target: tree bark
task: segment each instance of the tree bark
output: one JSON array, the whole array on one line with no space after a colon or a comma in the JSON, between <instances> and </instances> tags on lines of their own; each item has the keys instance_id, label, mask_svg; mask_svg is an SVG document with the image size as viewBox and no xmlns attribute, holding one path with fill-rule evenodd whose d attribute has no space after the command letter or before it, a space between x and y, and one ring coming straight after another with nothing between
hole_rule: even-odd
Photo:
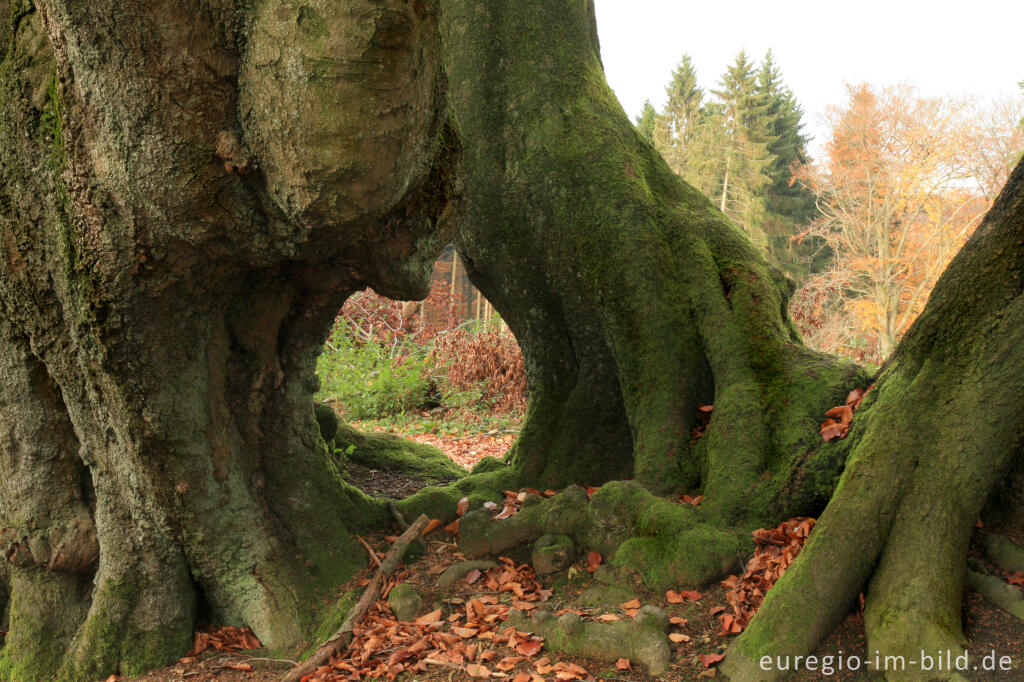
<instances>
[{"instance_id":1,"label":"tree bark","mask_svg":"<svg viewBox=\"0 0 1024 682\"><path fill-rule=\"evenodd\" d=\"M925 309L902 340L859 412L850 436L851 457L836 492L797 561L770 592L758 614L732 648L722 668L736 680L773 678L758 665L762 655L806 655L839 622L861 590L866 592L865 624L869 651L919 660L920 652L961 651L965 646L960 614L968 539L986 502L1003 481L1021 469L1024 409L1019 398L1024 372L1024 165L1018 165L992 210L938 282ZM887 679L954 679L956 675L912 670L887 672Z\"/></svg>"},{"instance_id":2,"label":"tree bark","mask_svg":"<svg viewBox=\"0 0 1024 682\"><path fill-rule=\"evenodd\" d=\"M341 481L319 436L312 411L315 357L346 295L365 286L402 299L423 298L432 261L448 238L442 219L454 195L449 175L459 152L444 112L445 80L440 67L435 5L431 2L237 3L221 0L143 3L18 0L0 5L7 22L0 33L0 399L0 525L10 566L11 635L0 657L0 678L89 680L115 673L133 674L174 659L188 648L197 611L205 608L217 622L251 626L264 645L286 648L304 639L316 605L363 562L364 552L348 531L386 520L387 509Z\"/></svg>"},{"instance_id":3,"label":"tree bark","mask_svg":"<svg viewBox=\"0 0 1024 682\"><path fill-rule=\"evenodd\" d=\"M678 179L654 149L635 131L604 81L591 2L474 3L452 0L443 4L442 25L452 104L464 139L465 210L456 241L473 281L508 323L522 347L531 391L527 418L511 456L514 465L542 488L631 477L658 492L704 491L703 516L730 524L820 510L842 464L834 449L823 451L817 430L824 413L867 379L858 368L804 349L787 313L788 283L729 221L695 190ZM699 405L715 405L706 436L692 437Z\"/></svg>"}]
</instances>

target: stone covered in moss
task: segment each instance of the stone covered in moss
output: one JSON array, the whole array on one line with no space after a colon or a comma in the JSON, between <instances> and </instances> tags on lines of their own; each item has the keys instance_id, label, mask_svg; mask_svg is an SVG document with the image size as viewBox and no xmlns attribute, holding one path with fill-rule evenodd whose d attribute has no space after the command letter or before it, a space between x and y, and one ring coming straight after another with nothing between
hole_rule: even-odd
<instances>
[{"instance_id":1,"label":"stone covered in moss","mask_svg":"<svg viewBox=\"0 0 1024 682\"><path fill-rule=\"evenodd\" d=\"M548 534L540 537L534 544L531 556L531 562L537 575L547 575L567 569L573 562L576 556L575 545L571 537L566 535Z\"/></svg>"}]
</instances>

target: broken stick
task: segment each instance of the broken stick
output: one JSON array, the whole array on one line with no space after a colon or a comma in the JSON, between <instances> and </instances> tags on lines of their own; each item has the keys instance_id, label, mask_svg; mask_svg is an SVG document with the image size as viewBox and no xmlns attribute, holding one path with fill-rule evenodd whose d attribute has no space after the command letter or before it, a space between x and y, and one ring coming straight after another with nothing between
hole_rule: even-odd
<instances>
[{"instance_id":1,"label":"broken stick","mask_svg":"<svg viewBox=\"0 0 1024 682\"><path fill-rule=\"evenodd\" d=\"M351 641L353 628L362 618L377 598L384 581L397 567L410 543L417 539L429 520L426 515L420 515L398 538L357 603L350 611L337 631L305 661L292 669L283 677L281 682L296 682L328 662L331 656L348 646Z\"/></svg>"}]
</instances>

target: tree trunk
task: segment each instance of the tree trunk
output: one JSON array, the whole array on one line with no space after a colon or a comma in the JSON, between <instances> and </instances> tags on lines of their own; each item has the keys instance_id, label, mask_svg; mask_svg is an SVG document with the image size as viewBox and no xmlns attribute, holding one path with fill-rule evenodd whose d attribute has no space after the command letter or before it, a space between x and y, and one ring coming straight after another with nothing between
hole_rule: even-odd
<instances>
[{"instance_id":1,"label":"tree trunk","mask_svg":"<svg viewBox=\"0 0 1024 682\"><path fill-rule=\"evenodd\" d=\"M965 647L960 615L967 543L986 501L1004 479L1020 481L1024 407L1019 396L1024 374L1024 163L1016 169L982 225L939 280L924 311L905 336L860 410L849 438L851 457L837 490L800 556L769 594L758 614L730 651L723 669L737 680L773 678L759 664L761 656L808 654L847 612L859 592L866 591L865 623L870 651L919 661L921 653L958 652ZM909 669L887 673L887 679L953 679L955 675Z\"/></svg>"},{"instance_id":2,"label":"tree trunk","mask_svg":"<svg viewBox=\"0 0 1024 682\"><path fill-rule=\"evenodd\" d=\"M362 564L363 551L348 531L387 519L386 508L341 481L318 434L312 410L315 358L346 295L366 286L401 299L423 298L432 261L448 238L441 219L452 195L448 176L458 154L446 118L433 2L245 3L216 0L143 3L12 0L0 4L5 23L0 40L0 525L10 567L11 633L0 657L0 679L94 679L118 672L132 674L172 660L187 650L197 613L205 609L216 622L251 626L266 646L289 647L305 639L316 605Z\"/></svg>"},{"instance_id":3,"label":"tree trunk","mask_svg":"<svg viewBox=\"0 0 1024 682\"><path fill-rule=\"evenodd\" d=\"M790 285L708 201L674 175L657 152L637 134L604 81L591 2L478 3L452 0L444 4L442 27L453 106L463 136L466 203L456 242L473 281L509 324L523 351L531 391L527 418L511 456L516 467L542 488L632 477L656 492L703 490L702 516L726 523L748 523L822 508L843 461L836 448L822 449L818 429L823 413L867 380L856 367L804 349L786 311ZM699 406L715 405L707 434L693 438Z\"/></svg>"}]
</instances>

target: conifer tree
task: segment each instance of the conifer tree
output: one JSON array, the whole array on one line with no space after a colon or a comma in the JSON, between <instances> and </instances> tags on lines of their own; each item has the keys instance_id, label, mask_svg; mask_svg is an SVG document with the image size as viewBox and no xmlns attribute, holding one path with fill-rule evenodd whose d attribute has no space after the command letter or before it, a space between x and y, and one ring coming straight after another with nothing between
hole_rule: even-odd
<instances>
[{"instance_id":1,"label":"conifer tree","mask_svg":"<svg viewBox=\"0 0 1024 682\"><path fill-rule=\"evenodd\" d=\"M649 99L645 100L643 108L640 115L635 118L636 128L643 138L654 145L654 135L657 117L657 113Z\"/></svg>"},{"instance_id":2,"label":"conifer tree","mask_svg":"<svg viewBox=\"0 0 1024 682\"><path fill-rule=\"evenodd\" d=\"M774 134L770 114L770 103L765 93L759 89L757 73L745 50L741 50L733 64L728 67L720 82L720 89L712 92L717 98L723 133L721 184L716 202L721 210L742 228L756 245L766 250L768 241L765 226L767 215L765 193L772 183L770 172L774 158L770 148L779 138Z\"/></svg>"}]
</instances>

